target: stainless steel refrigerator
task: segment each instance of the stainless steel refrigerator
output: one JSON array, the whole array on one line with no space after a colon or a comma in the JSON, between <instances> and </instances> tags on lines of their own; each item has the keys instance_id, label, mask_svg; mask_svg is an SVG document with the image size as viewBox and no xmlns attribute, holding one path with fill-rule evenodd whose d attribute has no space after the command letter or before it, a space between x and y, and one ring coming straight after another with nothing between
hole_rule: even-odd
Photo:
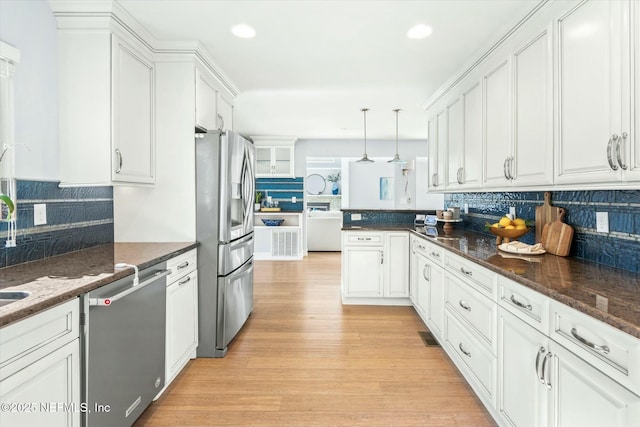
<instances>
[{"instance_id":1,"label":"stainless steel refrigerator","mask_svg":"<svg viewBox=\"0 0 640 427\"><path fill-rule=\"evenodd\" d=\"M229 343L241 329L253 309L253 248L255 176L255 149L253 143L232 131L210 131L205 133L196 133L196 232L198 243L198 288L199 344L197 352L198 357L225 357Z\"/></svg>"}]
</instances>

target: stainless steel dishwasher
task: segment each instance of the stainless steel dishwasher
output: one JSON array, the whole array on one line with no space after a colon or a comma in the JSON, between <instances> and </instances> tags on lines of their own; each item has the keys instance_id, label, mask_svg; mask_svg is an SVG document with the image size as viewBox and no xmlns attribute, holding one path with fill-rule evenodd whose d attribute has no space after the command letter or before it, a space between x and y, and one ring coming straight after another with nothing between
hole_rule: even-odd
<instances>
[{"instance_id":1,"label":"stainless steel dishwasher","mask_svg":"<svg viewBox=\"0 0 640 427\"><path fill-rule=\"evenodd\" d=\"M166 269L166 263L161 263L132 275L90 292L83 297L83 315L81 319L83 326L83 385L82 396L87 409L83 421L84 427L119 426L131 426L165 385L165 352L166 276L171 272Z\"/></svg>"}]
</instances>

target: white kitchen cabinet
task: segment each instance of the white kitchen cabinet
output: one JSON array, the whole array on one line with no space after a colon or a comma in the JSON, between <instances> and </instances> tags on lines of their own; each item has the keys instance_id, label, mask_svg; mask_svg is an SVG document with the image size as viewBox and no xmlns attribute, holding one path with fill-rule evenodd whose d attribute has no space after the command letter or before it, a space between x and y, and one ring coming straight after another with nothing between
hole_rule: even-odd
<instances>
[{"instance_id":1,"label":"white kitchen cabinet","mask_svg":"<svg viewBox=\"0 0 640 427\"><path fill-rule=\"evenodd\" d=\"M640 418L640 397L625 388L582 359L504 310L500 308L499 321L500 349L499 354L499 374L500 392L498 408L507 425L518 426L594 426L634 426Z\"/></svg>"},{"instance_id":2,"label":"white kitchen cabinet","mask_svg":"<svg viewBox=\"0 0 640 427\"><path fill-rule=\"evenodd\" d=\"M22 427L41 425L80 426L80 381L79 302L77 298L64 303L13 324L0 328L0 400L3 404L14 405L13 411L2 410L1 424Z\"/></svg>"},{"instance_id":3,"label":"white kitchen cabinet","mask_svg":"<svg viewBox=\"0 0 640 427\"><path fill-rule=\"evenodd\" d=\"M342 289L343 303L393 304L410 305L409 294L409 241L408 232L358 231L344 231L342 247Z\"/></svg>"},{"instance_id":4,"label":"white kitchen cabinet","mask_svg":"<svg viewBox=\"0 0 640 427\"><path fill-rule=\"evenodd\" d=\"M200 66L195 66L196 123L196 127L208 130L233 130L233 98L211 74Z\"/></svg>"},{"instance_id":5,"label":"white kitchen cabinet","mask_svg":"<svg viewBox=\"0 0 640 427\"><path fill-rule=\"evenodd\" d=\"M192 250L167 261L167 268L173 272L167 278L165 356L165 389L191 359L195 359L198 342L198 286L197 263L197 250Z\"/></svg>"},{"instance_id":6,"label":"white kitchen cabinet","mask_svg":"<svg viewBox=\"0 0 640 427\"><path fill-rule=\"evenodd\" d=\"M415 237L416 240L412 246L412 266L411 277L414 293L412 301L416 310L419 314L434 336L438 339L443 338L444 322L444 271L441 265L440 249L427 242L421 238Z\"/></svg>"},{"instance_id":7,"label":"white kitchen cabinet","mask_svg":"<svg viewBox=\"0 0 640 427\"><path fill-rule=\"evenodd\" d=\"M456 174L462 188L467 189L479 188L482 184L482 123L483 119L482 102L482 93L481 82L476 79L470 79L470 83L462 93L463 107L463 150L462 161L459 165L459 170Z\"/></svg>"},{"instance_id":8,"label":"white kitchen cabinet","mask_svg":"<svg viewBox=\"0 0 640 427\"><path fill-rule=\"evenodd\" d=\"M447 109L445 108L436 112L436 114L428 121L429 130L428 128L428 165L429 169L428 174L429 179L428 186L429 190L436 191L442 191L446 189L447 173L447 142L448 138L447 133L448 128Z\"/></svg>"},{"instance_id":9,"label":"white kitchen cabinet","mask_svg":"<svg viewBox=\"0 0 640 427\"><path fill-rule=\"evenodd\" d=\"M410 298L415 310L426 324L427 314L427 289L426 282L428 279L428 267L426 263L428 259L423 255L417 252L418 245L424 246L421 238L411 235L410 238L411 249L410 268Z\"/></svg>"},{"instance_id":10,"label":"white kitchen cabinet","mask_svg":"<svg viewBox=\"0 0 640 427\"><path fill-rule=\"evenodd\" d=\"M488 71L483 74L484 102L485 117L484 122L484 187L503 187L509 185L511 178L508 171L512 161L511 138L511 94L510 90L511 80L511 69L509 59L502 57L495 63L488 64Z\"/></svg>"},{"instance_id":11,"label":"white kitchen cabinet","mask_svg":"<svg viewBox=\"0 0 640 427\"><path fill-rule=\"evenodd\" d=\"M155 105L154 66L150 49L125 31L117 31L104 21L104 28L97 28L89 32L78 27L82 19L58 15L58 42L59 52L58 71L60 91L60 165L61 185L153 184L155 180Z\"/></svg>"},{"instance_id":12,"label":"white kitchen cabinet","mask_svg":"<svg viewBox=\"0 0 640 427\"><path fill-rule=\"evenodd\" d=\"M629 92L630 77L629 38L629 2L617 0L607 1L593 1L579 2L556 17L558 66L557 75L557 119L558 125L555 183L560 184L586 184L619 182L627 177L630 162L638 160L638 155L629 156L636 139L630 129ZM637 176L637 163L634 167Z\"/></svg>"},{"instance_id":13,"label":"white kitchen cabinet","mask_svg":"<svg viewBox=\"0 0 640 427\"><path fill-rule=\"evenodd\" d=\"M446 180L445 187L449 190L460 186L462 182L460 175L464 162L464 105L461 97L456 97L446 104L446 111L447 141L445 146L443 147L446 151L447 165Z\"/></svg>"},{"instance_id":14,"label":"white kitchen cabinet","mask_svg":"<svg viewBox=\"0 0 640 427\"><path fill-rule=\"evenodd\" d=\"M303 246L302 242L303 228L303 214L295 212L256 212L254 216L255 218L254 235L254 259L259 260L299 260L303 258ZM281 226L265 226L261 219L285 219Z\"/></svg>"},{"instance_id":15,"label":"white kitchen cabinet","mask_svg":"<svg viewBox=\"0 0 640 427\"><path fill-rule=\"evenodd\" d=\"M252 138L255 144L256 150L256 177L295 177L294 160L294 154L295 138L291 137L261 137L257 136Z\"/></svg>"}]
</instances>

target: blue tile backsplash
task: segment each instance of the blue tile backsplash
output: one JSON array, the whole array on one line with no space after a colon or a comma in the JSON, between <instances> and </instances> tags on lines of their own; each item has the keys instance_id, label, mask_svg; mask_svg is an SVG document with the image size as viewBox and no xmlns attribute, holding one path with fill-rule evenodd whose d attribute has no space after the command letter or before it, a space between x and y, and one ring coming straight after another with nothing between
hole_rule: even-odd
<instances>
[{"instance_id":1,"label":"blue tile backsplash","mask_svg":"<svg viewBox=\"0 0 640 427\"><path fill-rule=\"evenodd\" d=\"M16 247L7 248L3 245L7 235L7 224L0 224L0 268L62 254L102 244L113 243L114 239L113 215L113 188L109 186L58 188L58 182L17 180L17 232ZM34 204L46 204L47 225L34 226Z\"/></svg>"},{"instance_id":2,"label":"blue tile backsplash","mask_svg":"<svg viewBox=\"0 0 640 427\"><path fill-rule=\"evenodd\" d=\"M256 178L256 192L260 191L265 199L267 196L271 196L273 201L278 201L279 207L284 211L302 211L304 204L304 184L302 176L294 178ZM296 203L292 203L292 197L296 197Z\"/></svg>"},{"instance_id":3,"label":"blue tile backsplash","mask_svg":"<svg viewBox=\"0 0 640 427\"><path fill-rule=\"evenodd\" d=\"M615 190L611 191L552 191L551 205L565 208L567 213L564 222L574 227L574 235L570 255L597 263L635 272L640 272L640 190ZM515 206L517 216L535 222L535 208L544 202L544 192L457 193L445 195L445 207L459 206L461 210L466 202L469 207L469 215L462 214L465 228L487 234L484 227L487 222L492 223L509 211L509 207ZM609 212L609 234L596 232L596 212ZM533 230L519 240L527 243L534 243L535 233Z\"/></svg>"}]
</instances>

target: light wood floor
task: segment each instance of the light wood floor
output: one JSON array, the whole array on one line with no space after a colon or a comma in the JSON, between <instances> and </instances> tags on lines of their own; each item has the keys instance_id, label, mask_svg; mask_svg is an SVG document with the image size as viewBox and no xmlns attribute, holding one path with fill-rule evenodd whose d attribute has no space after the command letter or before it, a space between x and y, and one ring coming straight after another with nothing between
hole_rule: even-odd
<instances>
[{"instance_id":1,"label":"light wood floor","mask_svg":"<svg viewBox=\"0 0 640 427\"><path fill-rule=\"evenodd\" d=\"M162 397L150 406L137 422L136 426L271 426L275 427L338 426L478 426L491 426L493 421L440 347L425 347L417 332L426 329L411 307L342 306L340 296L340 253L313 253L300 262L257 261L255 269L254 312L243 329L230 346L228 354L224 359L198 359L191 361Z\"/></svg>"}]
</instances>

